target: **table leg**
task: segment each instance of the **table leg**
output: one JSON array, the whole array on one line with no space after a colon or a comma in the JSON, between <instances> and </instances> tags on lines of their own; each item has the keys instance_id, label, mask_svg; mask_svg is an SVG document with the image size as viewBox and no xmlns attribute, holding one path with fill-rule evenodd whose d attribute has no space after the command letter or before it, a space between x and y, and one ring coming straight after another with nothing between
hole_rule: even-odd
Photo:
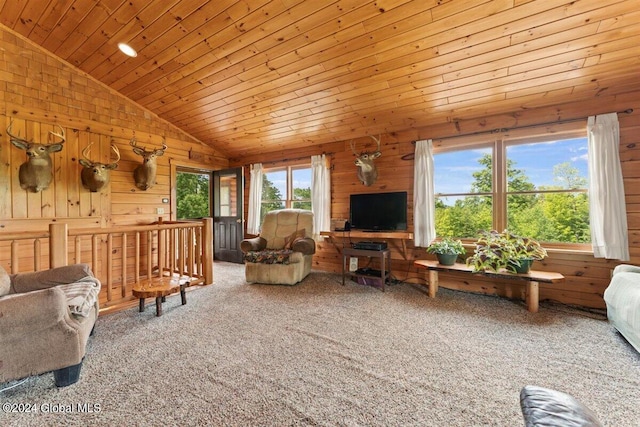
<instances>
[{"instance_id":1,"label":"table leg","mask_svg":"<svg viewBox=\"0 0 640 427\"><path fill-rule=\"evenodd\" d=\"M526 286L526 302L528 310L533 313L537 313L539 308L539 282L535 281L529 281Z\"/></svg>"},{"instance_id":2,"label":"table leg","mask_svg":"<svg viewBox=\"0 0 640 427\"><path fill-rule=\"evenodd\" d=\"M186 304L186 284L185 286L184 284L180 286L180 290L182 306Z\"/></svg>"},{"instance_id":3,"label":"table leg","mask_svg":"<svg viewBox=\"0 0 640 427\"><path fill-rule=\"evenodd\" d=\"M382 287L382 291L385 292L386 272L386 255L383 251L381 258L381 275Z\"/></svg>"},{"instance_id":4,"label":"table leg","mask_svg":"<svg viewBox=\"0 0 640 427\"><path fill-rule=\"evenodd\" d=\"M346 259L347 259L346 255L343 254L342 256L343 260L342 265L342 284L344 287L345 283L345 275Z\"/></svg>"},{"instance_id":5,"label":"table leg","mask_svg":"<svg viewBox=\"0 0 640 427\"><path fill-rule=\"evenodd\" d=\"M435 298L438 288L438 272L434 270L429 270L429 288L428 293L430 298Z\"/></svg>"},{"instance_id":6,"label":"table leg","mask_svg":"<svg viewBox=\"0 0 640 427\"><path fill-rule=\"evenodd\" d=\"M145 298L140 298L139 301L139 312L144 312L145 308Z\"/></svg>"},{"instance_id":7,"label":"table leg","mask_svg":"<svg viewBox=\"0 0 640 427\"><path fill-rule=\"evenodd\" d=\"M156 316L158 317L162 315L162 297L156 297Z\"/></svg>"}]
</instances>

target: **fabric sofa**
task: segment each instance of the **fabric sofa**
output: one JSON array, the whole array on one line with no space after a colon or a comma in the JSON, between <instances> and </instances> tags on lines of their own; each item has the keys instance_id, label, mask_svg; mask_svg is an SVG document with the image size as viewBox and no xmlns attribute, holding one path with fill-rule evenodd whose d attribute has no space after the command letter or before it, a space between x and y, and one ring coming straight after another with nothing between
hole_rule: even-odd
<instances>
[{"instance_id":1,"label":"fabric sofa","mask_svg":"<svg viewBox=\"0 0 640 427\"><path fill-rule=\"evenodd\" d=\"M98 298L100 283L87 264L77 264L48 270L10 275L0 266L0 383L6 382L48 372L53 371L56 385L62 387L75 383L79 377L88 339L94 327L98 314Z\"/></svg>"},{"instance_id":2,"label":"fabric sofa","mask_svg":"<svg viewBox=\"0 0 640 427\"><path fill-rule=\"evenodd\" d=\"M610 283L603 294L607 309L607 316L612 325L626 338L626 340L640 352L640 267L626 264L620 264L614 270L613 275Z\"/></svg>"},{"instance_id":3,"label":"fabric sofa","mask_svg":"<svg viewBox=\"0 0 640 427\"><path fill-rule=\"evenodd\" d=\"M311 270L313 254L315 253L315 241L310 237L313 232L313 213L307 210L297 209L282 209L268 212L264 218L260 235L254 238L246 239L241 242L241 249L245 255L245 274L247 282L254 283L293 285L299 282L307 276Z\"/></svg>"}]
</instances>

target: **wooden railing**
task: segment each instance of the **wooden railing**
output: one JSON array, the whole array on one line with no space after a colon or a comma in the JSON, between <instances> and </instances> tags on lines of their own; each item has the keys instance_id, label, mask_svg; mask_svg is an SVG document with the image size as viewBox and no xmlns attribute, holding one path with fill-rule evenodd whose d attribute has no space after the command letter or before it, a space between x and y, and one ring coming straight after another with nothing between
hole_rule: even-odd
<instances>
[{"instance_id":1,"label":"wooden railing","mask_svg":"<svg viewBox=\"0 0 640 427\"><path fill-rule=\"evenodd\" d=\"M10 272L36 271L76 263L89 263L94 273L102 281L101 304L108 305L131 299L131 287L137 282L167 275L188 276L192 284L213 284L213 230L211 217L197 221L164 223L160 222L148 225L123 226L110 228L80 229L69 230L65 223L51 223L48 232L36 232L0 234L0 244L4 248L10 248L10 257L3 256L1 261L8 262ZM48 250L48 260L43 251Z\"/></svg>"}]
</instances>

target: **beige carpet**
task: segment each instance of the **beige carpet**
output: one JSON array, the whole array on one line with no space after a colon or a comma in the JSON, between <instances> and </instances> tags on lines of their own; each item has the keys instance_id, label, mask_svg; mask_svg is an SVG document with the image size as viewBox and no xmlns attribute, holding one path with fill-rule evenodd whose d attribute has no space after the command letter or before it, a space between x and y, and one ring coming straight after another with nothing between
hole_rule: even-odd
<instances>
[{"instance_id":1,"label":"beige carpet","mask_svg":"<svg viewBox=\"0 0 640 427\"><path fill-rule=\"evenodd\" d=\"M597 314L583 312L559 305L542 303L539 314L528 313L521 302L440 289L437 299L429 299L420 285L400 284L388 287L386 292L351 282L342 287L338 275L314 272L297 287L244 284L242 265L215 263L215 285L188 291L188 304L181 307L179 295L167 298L164 315L156 319L152 305L142 314L136 308L99 318L95 337L91 339L80 381L71 387L56 389L51 374L38 376L0 395L1 403L33 405L38 413L0 413L0 426L91 425L185 426L190 425L235 426L523 426L518 399L520 388L529 383L567 391L592 408L607 426L637 426L640 418L640 356ZM45 413L55 409L69 413ZM93 413L79 412L91 408Z\"/></svg>"}]
</instances>

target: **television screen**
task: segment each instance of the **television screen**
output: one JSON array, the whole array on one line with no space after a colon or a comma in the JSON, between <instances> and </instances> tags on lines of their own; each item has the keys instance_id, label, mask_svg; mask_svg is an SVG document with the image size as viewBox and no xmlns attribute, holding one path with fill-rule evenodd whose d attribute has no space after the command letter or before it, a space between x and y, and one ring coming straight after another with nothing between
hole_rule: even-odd
<instances>
[{"instance_id":1,"label":"television screen","mask_svg":"<svg viewBox=\"0 0 640 427\"><path fill-rule=\"evenodd\" d=\"M383 193L352 194L350 197L350 222L351 228L363 230L380 231L407 230L407 192L388 192Z\"/></svg>"}]
</instances>

